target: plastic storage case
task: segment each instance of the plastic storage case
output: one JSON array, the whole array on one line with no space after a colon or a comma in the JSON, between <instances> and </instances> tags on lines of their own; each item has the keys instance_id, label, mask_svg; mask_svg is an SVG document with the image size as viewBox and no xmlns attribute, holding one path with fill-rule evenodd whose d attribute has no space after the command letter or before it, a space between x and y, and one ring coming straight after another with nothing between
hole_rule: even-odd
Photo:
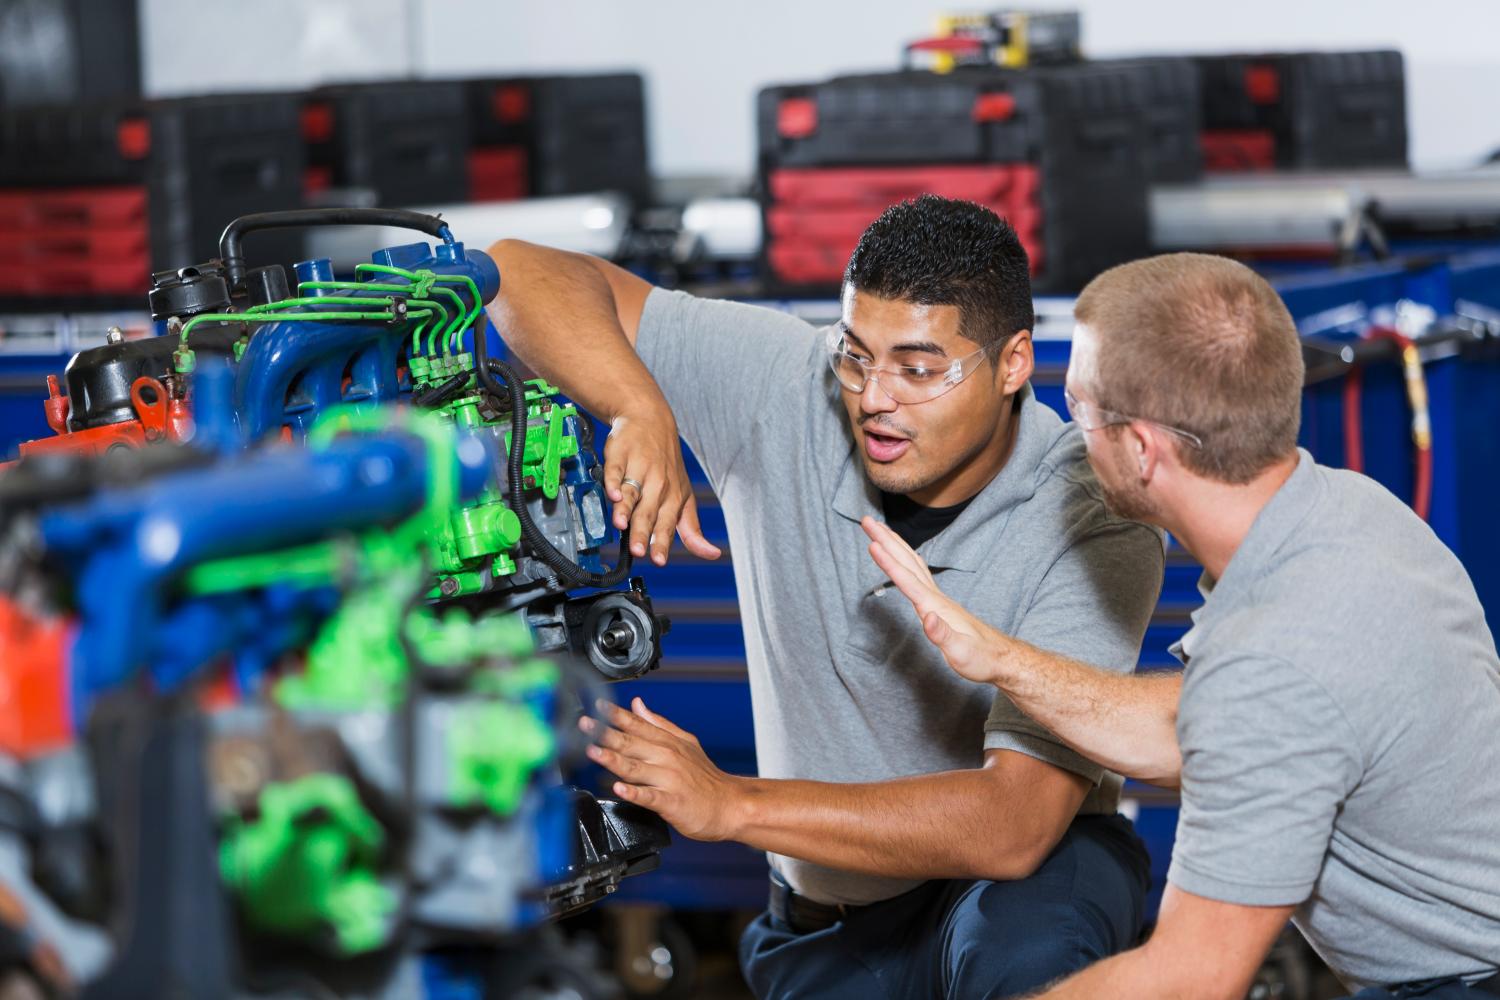
<instances>
[{"instance_id":1,"label":"plastic storage case","mask_svg":"<svg viewBox=\"0 0 1500 1000\"><path fill-rule=\"evenodd\" d=\"M767 234L762 264L772 290L787 294L826 294L835 289L862 228L889 204L926 192L984 202L1011 221L1031 257L1035 288L1043 292L1074 292L1102 269L1148 252L1147 188L1154 169L1187 179L1195 167L1180 151L1152 154L1168 120L1181 147L1181 122L1190 119L1196 95L1180 70L1164 69L1161 60L1059 66L1018 71L971 68L944 75L905 72L837 78L824 83L767 88L759 96L760 179ZM823 175L825 190L816 201L794 195L807 189L815 174Z\"/></svg>"},{"instance_id":2,"label":"plastic storage case","mask_svg":"<svg viewBox=\"0 0 1500 1000\"><path fill-rule=\"evenodd\" d=\"M480 79L466 82L471 137L470 170L472 196L480 201L507 197L564 195L604 191L622 192L638 206L649 202L651 192L647 150L644 86L639 73Z\"/></svg>"},{"instance_id":3,"label":"plastic storage case","mask_svg":"<svg viewBox=\"0 0 1500 1000\"><path fill-rule=\"evenodd\" d=\"M382 207L428 206L468 200L467 157L469 137L463 84L457 82L405 81L397 83L345 84L313 90L304 104L301 123L309 170L305 185L311 191L326 185L371 190Z\"/></svg>"},{"instance_id":4,"label":"plastic storage case","mask_svg":"<svg viewBox=\"0 0 1500 1000\"><path fill-rule=\"evenodd\" d=\"M1361 51L1357 52L1312 52L1253 55L1244 54L1198 57L1202 91L1203 146L1208 170L1217 171L1282 168L1301 169L1406 168L1408 139L1403 58L1397 51Z\"/></svg>"},{"instance_id":5,"label":"plastic storage case","mask_svg":"<svg viewBox=\"0 0 1500 1000\"><path fill-rule=\"evenodd\" d=\"M9 309L22 309L132 302L146 290L152 270L196 263L216 255L219 233L230 219L244 214L299 206L302 153L297 129L299 97L281 94L254 94L19 110L0 115L0 286L0 297ZM265 262L288 262L299 256L301 241L295 232L271 232L258 239L252 251Z\"/></svg>"}]
</instances>

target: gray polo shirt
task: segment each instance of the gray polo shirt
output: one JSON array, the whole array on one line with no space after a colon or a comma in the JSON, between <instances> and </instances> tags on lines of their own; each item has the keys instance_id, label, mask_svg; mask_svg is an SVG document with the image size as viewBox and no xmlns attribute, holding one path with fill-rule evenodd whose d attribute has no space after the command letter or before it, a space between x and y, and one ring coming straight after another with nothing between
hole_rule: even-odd
<instances>
[{"instance_id":1,"label":"gray polo shirt","mask_svg":"<svg viewBox=\"0 0 1500 1000\"><path fill-rule=\"evenodd\" d=\"M1407 507L1368 477L1320 466L1304 451L1295 472L1264 508L1219 580L1202 583L1207 599L1176 651L1187 664L1177 726L1183 761L1182 808L1168 880L1195 895L1243 905L1297 905L1294 921L1330 967L1354 988L1492 971L1500 964L1500 666L1482 607L1461 563Z\"/></svg>"},{"instance_id":2,"label":"gray polo shirt","mask_svg":"<svg viewBox=\"0 0 1500 1000\"><path fill-rule=\"evenodd\" d=\"M1120 784L1023 715L991 686L971 683L954 674L924 635L913 609L871 560L859 521L865 515L881 516L879 496L864 474L818 329L779 311L657 290L647 299L636 346L675 413L683 436L706 472L725 512L745 635L759 770L762 777L867 782L981 765L985 749L1000 748L1028 754L1085 777L1096 786L1083 807L1088 812L1114 812ZM1022 396L1017 440L1007 465L950 525L921 548L946 592L991 624L1039 645L1122 673L1133 670L1162 579L1163 549L1159 533L1107 514L1085 459L1081 434L1035 400L1028 386ZM860 904L895 896L916 882L851 873L774 855L770 859L797 890L821 901Z\"/></svg>"}]
</instances>

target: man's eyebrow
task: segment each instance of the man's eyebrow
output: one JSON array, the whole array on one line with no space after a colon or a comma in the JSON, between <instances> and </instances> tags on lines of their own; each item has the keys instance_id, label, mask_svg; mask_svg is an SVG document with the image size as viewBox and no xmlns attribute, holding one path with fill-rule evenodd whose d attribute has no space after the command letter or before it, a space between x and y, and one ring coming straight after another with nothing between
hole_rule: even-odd
<instances>
[{"instance_id":1,"label":"man's eyebrow","mask_svg":"<svg viewBox=\"0 0 1500 1000\"><path fill-rule=\"evenodd\" d=\"M891 349L892 353L926 353L947 357L946 350L940 345L931 341L909 341L895 344Z\"/></svg>"},{"instance_id":2,"label":"man's eyebrow","mask_svg":"<svg viewBox=\"0 0 1500 1000\"><path fill-rule=\"evenodd\" d=\"M935 354L942 357L947 357L947 352L941 345L931 341L905 341L895 345L890 349L891 353L922 353ZM845 339L851 341L855 346L868 351L868 346L863 342L846 321L840 320L834 325L841 330Z\"/></svg>"},{"instance_id":3,"label":"man's eyebrow","mask_svg":"<svg viewBox=\"0 0 1500 1000\"><path fill-rule=\"evenodd\" d=\"M842 331L843 338L850 341L857 346L863 349L867 349L866 345L862 341L847 322L840 320L835 326Z\"/></svg>"}]
</instances>

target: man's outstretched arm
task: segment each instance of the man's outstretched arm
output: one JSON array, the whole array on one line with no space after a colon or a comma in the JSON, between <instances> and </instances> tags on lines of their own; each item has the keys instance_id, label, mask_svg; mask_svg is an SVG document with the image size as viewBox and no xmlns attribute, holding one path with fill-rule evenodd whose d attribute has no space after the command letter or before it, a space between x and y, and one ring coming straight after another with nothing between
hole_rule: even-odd
<instances>
[{"instance_id":1,"label":"man's outstretched arm","mask_svg":"<svg viewBox=\"0 0 1500 1000\"><path fill-rule=\"evenodd\" d=\"M620 778L613 790L624 799L656 811L685 835L700 840L735 840L756 848L839 869L898 878L979 878L997 880L1025 878L1040 865L1067 829L1091 784L1085 779L1015 751L988 750L983 767L869 783L841 783L737 777L723 773L707 759L694 736L649 710L638 698L630 711L602 702L598 705L603 722L584 717L580 726L596 740L588 755Z\"/></svg>"},{"instance_id":2,"label":"man's outstretched arm","mask_svg":"<svg viewBox=\"0 0 1500 1000\"><path fill-rule=\"evenodd\" d=\"M1290 917L1292 906L1248 906L1222 902L1191 894L1168 884L1156 928L1146 945L1099 962L1033 996L1031 1000L1094 1000L1104 996L1119 1000L1241 1000L1248 995L1256 972Z\"/></svg>"},{"instance_id":3,"label":"man's outstretched arm","mask_svg":"<svg viewBox=\"0 0 1500 1000\"><path fill-rule=\"evenodd\" d=\"M951 668L969 680L996 685L1020 709L1082 755L1115 772L1150 783L1174 787L1180 782L1181 760L1175 729L1182 674L1120 675L1047 652L1009 636L984 623L941 592L920 556L887 526L867 517L862 525L871 539L870 555L915 607L928 638L939 647Z\"/></svg>"},{"instance_id":4,"label":"man's outstretched arm","mask_svg":"<svg viewBox=\"0 0 1500 1000\"><path fill-rule=\"evenodd\" d=\"M649 550L655 564L664 565L674 529L691 553L707 559L721 554L701 533L692 489L681 454L676 420L661 390L634 349L638 327L651 285L606 261L513 240L502 240L489 248L502 274L502 290L486 311L507 344L525 363L611 427L604 448L604 488L614 508L615 528L629 532L632 554L644 558Z\"/></svg>"}]
</instances>

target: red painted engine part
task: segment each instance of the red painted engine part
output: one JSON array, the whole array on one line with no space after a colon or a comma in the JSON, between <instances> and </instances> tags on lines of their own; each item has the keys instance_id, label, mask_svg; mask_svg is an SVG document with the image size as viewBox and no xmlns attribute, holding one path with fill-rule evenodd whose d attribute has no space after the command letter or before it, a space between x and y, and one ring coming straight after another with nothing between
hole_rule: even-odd
<instances>
[{"instance_id":1,"label":"red painted engine part","mask_svg":"<svg viewBox=\"0 0 1500 1000\"><path fill-rule=\"evenodd\" d=\"M189 438L192 432L192 418L185 399L172 398L159 380L144 375L132 382L131 399L136 415L135 420L76 431L67 431L69 399L60 392L57 376L49 375L47 381L49 394L45 404L48 422L56 437L38 439L19 445L21 457L48 452L69 451L99 455L117 447L139 448L146 444L164 440L179 441Z\"/></svg>"},{"instance_id":2,"label":"red painted engine part","mask_svg":"<svg viewBox=\"0 0 1500 1000\"><path fill-rule=\"evenodd\" d=\"M67 619L41 619L27 612L4 595L0 595L0 751L24 759L55 751L73 742L74 734L70 710L68 656L73 626Z\"/></svg>"}]
</instances>

